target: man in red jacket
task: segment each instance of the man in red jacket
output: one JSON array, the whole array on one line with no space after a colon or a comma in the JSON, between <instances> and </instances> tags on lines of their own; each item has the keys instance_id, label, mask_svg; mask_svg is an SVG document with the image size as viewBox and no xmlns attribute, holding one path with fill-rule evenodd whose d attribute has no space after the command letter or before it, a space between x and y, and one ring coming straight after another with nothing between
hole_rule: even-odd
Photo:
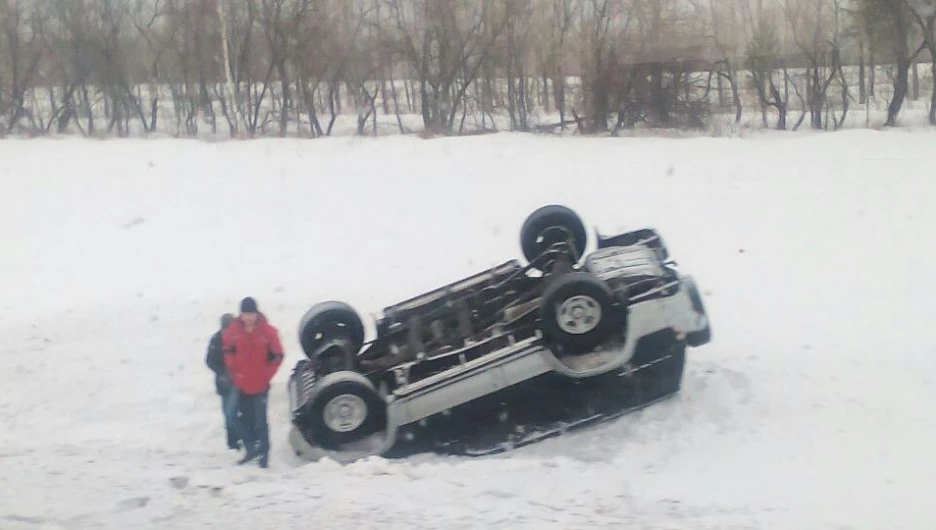
<instances>
[{"instance_id":1,"label":"man in red jacket","mask_svg":"<svg viewBox=\"0 0 936 530\"><path fill-rule=\"evenodd\" d=\"M250 297L242 299L240 307L241 314L225 330L223 336L224 361L238 394L239 409L242 415L241 425L246 454L238 463L243 464L259 456L259 465L265 469L268 465L270 445L267 418L267 397L271 381L283 360L284 355L277 329L269 324L265 316L259 312L256 301Z\"/></svg>"}]
</instances>

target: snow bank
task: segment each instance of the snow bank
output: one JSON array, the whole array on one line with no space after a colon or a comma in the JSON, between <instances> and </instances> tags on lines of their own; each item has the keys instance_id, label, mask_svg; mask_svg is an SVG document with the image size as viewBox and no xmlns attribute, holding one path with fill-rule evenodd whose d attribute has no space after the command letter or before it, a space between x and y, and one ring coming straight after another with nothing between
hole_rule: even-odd
<instances>
[{"instance_id":1,"label":"snow bank","mask_svg":"<svg viewBox=\"0 0 936 530\"><path fill-rule=\"evenodd\" d=\"M936 312L936 229L933 133L852 131L738 139L617 139L541 138L511 134L427 141L409 138L242 142L37 140L0 142L0 222L7 233L0 241L0 425L0 528L341 528L352 524L368 528L932 528L936 519L927 505L936 465L926 456L936 436L934 331L929 317ZM331 461L305 465L288 453L285 378L301 355L295 329L304 310L321 299L343 298L365 313L519 255L517 235L524 216L547 201L568 204L604 233L643 226L658 227L678 261L699 280L713 323L714 343L691 352L682 395L626 419L484 460L422 456L398 462L375 458L342 467ZM219 316L252 294L280 329L289 351L270 398L273 450L270 470L233 466L237 456L225 450L219 404L202 358Z\"/></svg>"}]
</instances>

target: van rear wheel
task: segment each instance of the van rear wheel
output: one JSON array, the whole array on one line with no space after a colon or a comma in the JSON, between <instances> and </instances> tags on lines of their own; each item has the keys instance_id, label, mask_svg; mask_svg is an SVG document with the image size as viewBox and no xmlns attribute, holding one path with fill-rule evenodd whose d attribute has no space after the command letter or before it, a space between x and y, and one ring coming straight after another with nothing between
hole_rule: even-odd
<instances>
[{"instance_id":1,"label":"van rear wheel","mask_svg":"<svg viewBox=\"0 0 936 530\"><path fill-rule=\"evenodd\" d=\"M615 305L614 296L609 287L594 275L584 272L573 272L557 277L544 293L541 305L541 325L544 336L564 352L572 354L587 353L610 338L616 325L621 319L620 309Z\"/></svg>"}]
</instances>

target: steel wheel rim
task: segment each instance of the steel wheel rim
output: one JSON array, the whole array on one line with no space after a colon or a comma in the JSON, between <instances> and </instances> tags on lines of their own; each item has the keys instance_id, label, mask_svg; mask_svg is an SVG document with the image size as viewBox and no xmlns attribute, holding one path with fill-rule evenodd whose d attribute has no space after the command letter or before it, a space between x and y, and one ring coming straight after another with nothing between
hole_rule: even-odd
<instances>
[{"instance_id":1,"label":"steel wheel rim","mask_svg":"<svg viewBox=\"0 0 936 530\"><path fill-rule=\"evenodd\" d=\"M361 397L351 394L344 394L332 398L325 406L323 412L323 419L326 426L333 431L340 432L349 432L355 430L363 424L367 417L368 409L366 403Z\"/></svg>"},{"instance_id":2,"label":"steel wheel rim","mask_svg":"<svg viewBox=\"0 0 936 530\"><path fill-rule=\"evenodd\" d=\"M602 312L601 306L595 298L585 295L577 295L564 300L558 307L556 319L558 325L564 332L575 335L585 334L595 329L601 320Z\"/></svg>"}]
</instances>

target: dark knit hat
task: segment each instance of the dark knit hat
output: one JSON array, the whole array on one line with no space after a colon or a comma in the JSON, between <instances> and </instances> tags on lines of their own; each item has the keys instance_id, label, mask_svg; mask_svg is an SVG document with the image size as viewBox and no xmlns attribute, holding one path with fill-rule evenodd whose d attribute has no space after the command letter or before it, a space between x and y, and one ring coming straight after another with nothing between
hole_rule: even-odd
<instances>
[{"instance_id":1,"label":"dark knit hat","mask_svg":"<svg viewBox=\"0 0 936 530\"><path fill-rule=\"evenodd\" d=\"M241 313L258 313L258 307L256 301L251 297L246 297L241 301L240 308Z\"/></svg>"},{"instance_id":2,"label":"dark knit hat","mask_svg":"<svg viewBox=\"0 0 936 530\"><path fill-rule=\"evenodd\" d=\"M221 316L221 327L223 328L227 328L230 323L235 319L234 315L230 313L226 313Z\"/></svg>"}]
</instances>

